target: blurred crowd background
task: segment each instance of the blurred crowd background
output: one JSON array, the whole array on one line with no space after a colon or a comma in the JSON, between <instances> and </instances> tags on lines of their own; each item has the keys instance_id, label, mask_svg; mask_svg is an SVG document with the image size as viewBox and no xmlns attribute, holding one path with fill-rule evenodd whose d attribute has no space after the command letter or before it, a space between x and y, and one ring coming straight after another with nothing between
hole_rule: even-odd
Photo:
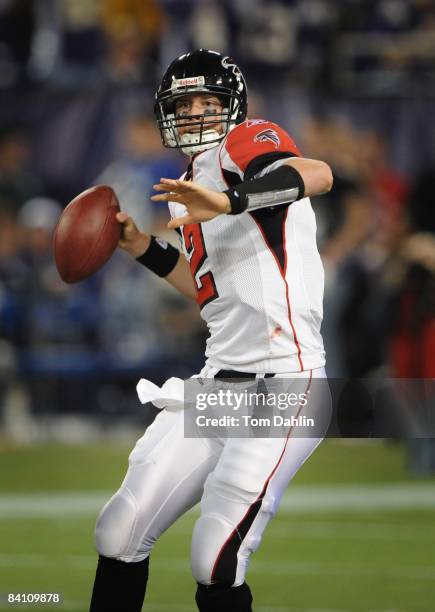
<instances>
[{"instance_id":1,"label":"blurred crowd background","mask_svg":"<svg viewBox=\"0 0 435 612\"><path fill-rule=\"evenodd\" d=\"M292 134L305 156L325 160L332 166L336 180L331 194L314 200L318 226L318 238L326 272L324 336L328 355L328 374L333 377L434 378L435 372L435 1L423 0L0 0L0 395L4 427L17 412L42 418L60 414L96 415L101 424L128 418L144 421L134 388L141 375L160 383L170 376L187 377L201 368L206 334L195 304L190 304L120 251L90 280L67 287L57 275L52 256L52 233L62 208L80 191L99 182L114 186L124 210L132 214L143 229L166 236L167 210L149 201L153 183L161 176L176 177L186 168L182 154L162 148L152 112L154 92L169 61L187 50L202 47L219 50L234 57L249 81L249 116L275 120Z\"/></svg>"}]
</instances>

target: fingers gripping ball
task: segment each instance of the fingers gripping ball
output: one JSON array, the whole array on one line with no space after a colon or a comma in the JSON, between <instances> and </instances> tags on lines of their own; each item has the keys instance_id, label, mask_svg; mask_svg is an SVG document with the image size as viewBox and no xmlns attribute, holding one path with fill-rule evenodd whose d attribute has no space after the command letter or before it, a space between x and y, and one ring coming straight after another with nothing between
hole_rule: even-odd
<instances>
[{"instance_id":1,"label":"fingers gripping ball","mask_svg":"<svg viewBox=\"0 0 435 612\"><path fill-rule=\"evenodd\" d=\"M85 279L93 274L103 266L112 255L116 248L121 234L121 227L115 216L120 210L119 203L115 193L109 186L98 185L83 192L71 201L62 213L55 230L53 246L56 265L62 279L68 283L74 283Z\"/></svg>"}]
</instances>

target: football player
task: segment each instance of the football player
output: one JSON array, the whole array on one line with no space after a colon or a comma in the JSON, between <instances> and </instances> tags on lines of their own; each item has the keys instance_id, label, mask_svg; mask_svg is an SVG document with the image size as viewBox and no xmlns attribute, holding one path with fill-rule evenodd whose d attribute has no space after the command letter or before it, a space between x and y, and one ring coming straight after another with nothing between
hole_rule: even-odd
<instances>
[{"instance_id":1,"label":"football player","mask_svg":"<svg viewBox=\"0 0 435 612\"><path fill-rule=\"evenodd\" d=\"M288 132L266 119L247 119L247 87L242 73L232 59L217 52L202 49L180 56L169 65L155 96L155 113L164 146L181 149L191 160L181 180L160 179L154 200L168 202L171 219L168 226L179 231L182 253L161 239L142 233L126 213L117 213L123 229L120 247L183 293L196 301L209 328L205 363L200 378L254 379L274 376L311 379L325 377L325 356L320 330L322 316L323 270L316 244L316 224L309 197L330 191L333 179L329 166L321 160L304 159ZM191 554L192 574L197 583L196 602L201 612L250 612L253 599L245 575L250 555L258 548L264 529L278 507L281 496L291 478L319 444L322 437L295 437L291 430L282 438L184 438L183 410L162 410L131 452L127 474L121 486L101 511L96 528L96 542L99 558L91 604L91 612L140 612L144 598L150 553L157 538L184 513L201 500L201 512L193 531ZM309 400L299 414L311 408Z\"/></svg>"}]
</instances>

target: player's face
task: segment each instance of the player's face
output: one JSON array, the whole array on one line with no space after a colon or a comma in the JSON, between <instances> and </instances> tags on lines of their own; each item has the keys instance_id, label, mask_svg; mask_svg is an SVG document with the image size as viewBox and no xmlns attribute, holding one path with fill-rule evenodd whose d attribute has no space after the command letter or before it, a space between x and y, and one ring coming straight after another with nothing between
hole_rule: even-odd
<instances>
[{"instance_id":1,"label":"player's face","mask_svg":"<svg viewBox=\"0 0 435 612\"><path fill-rule=\"evenodd\" d=\"M222 114L223 110L222 103L217 96L206 94L199 95L188 95L183 97L176 101L175 111L177 122L178 134L181 136L186 133L193 133L201 131L201 124L205 125L203 129L208 129L206 123L209 124L209 129L213 129L220 134L223 130L222 124L216 122ZM184 121L183 117L190 117Z\"/></svg>"}]
</instances>

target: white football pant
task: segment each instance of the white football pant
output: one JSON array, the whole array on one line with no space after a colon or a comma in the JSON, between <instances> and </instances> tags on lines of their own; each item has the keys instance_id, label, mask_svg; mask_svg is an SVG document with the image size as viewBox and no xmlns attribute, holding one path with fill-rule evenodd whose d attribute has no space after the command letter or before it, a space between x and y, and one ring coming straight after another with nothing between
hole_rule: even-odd
<instances>
[{"instance_id":1,"label":"white football pant","mask_svg":"<svg viewBox=\"0 0 435 612\"><path fill-rule=\"evenodd\" d=\"M267 524L277 511L282 496L289 482L319 444L324 437L304 438L295 436L290 428L286 437L274 438L184 438L184 410L171 411L163 409L136 444L130 455L128 471L119 489L103 508L96 524L96 547L101 555L129 562L141 561L149 555L157 538L188 510L201 500L201 513L194 527L191 549L192 572L196 581L203 584L221 583L236 586L243 584L250 556L258 547ZM329 409L327 381L309 396L307 404L300 408L300 415L312 416ZM326 378L324 367L310 372L279 374L280 378L305 378L309 385L312 378ZM217 372L205 367L199 376L211 377Z\"/></svg>"}]
</instances>

